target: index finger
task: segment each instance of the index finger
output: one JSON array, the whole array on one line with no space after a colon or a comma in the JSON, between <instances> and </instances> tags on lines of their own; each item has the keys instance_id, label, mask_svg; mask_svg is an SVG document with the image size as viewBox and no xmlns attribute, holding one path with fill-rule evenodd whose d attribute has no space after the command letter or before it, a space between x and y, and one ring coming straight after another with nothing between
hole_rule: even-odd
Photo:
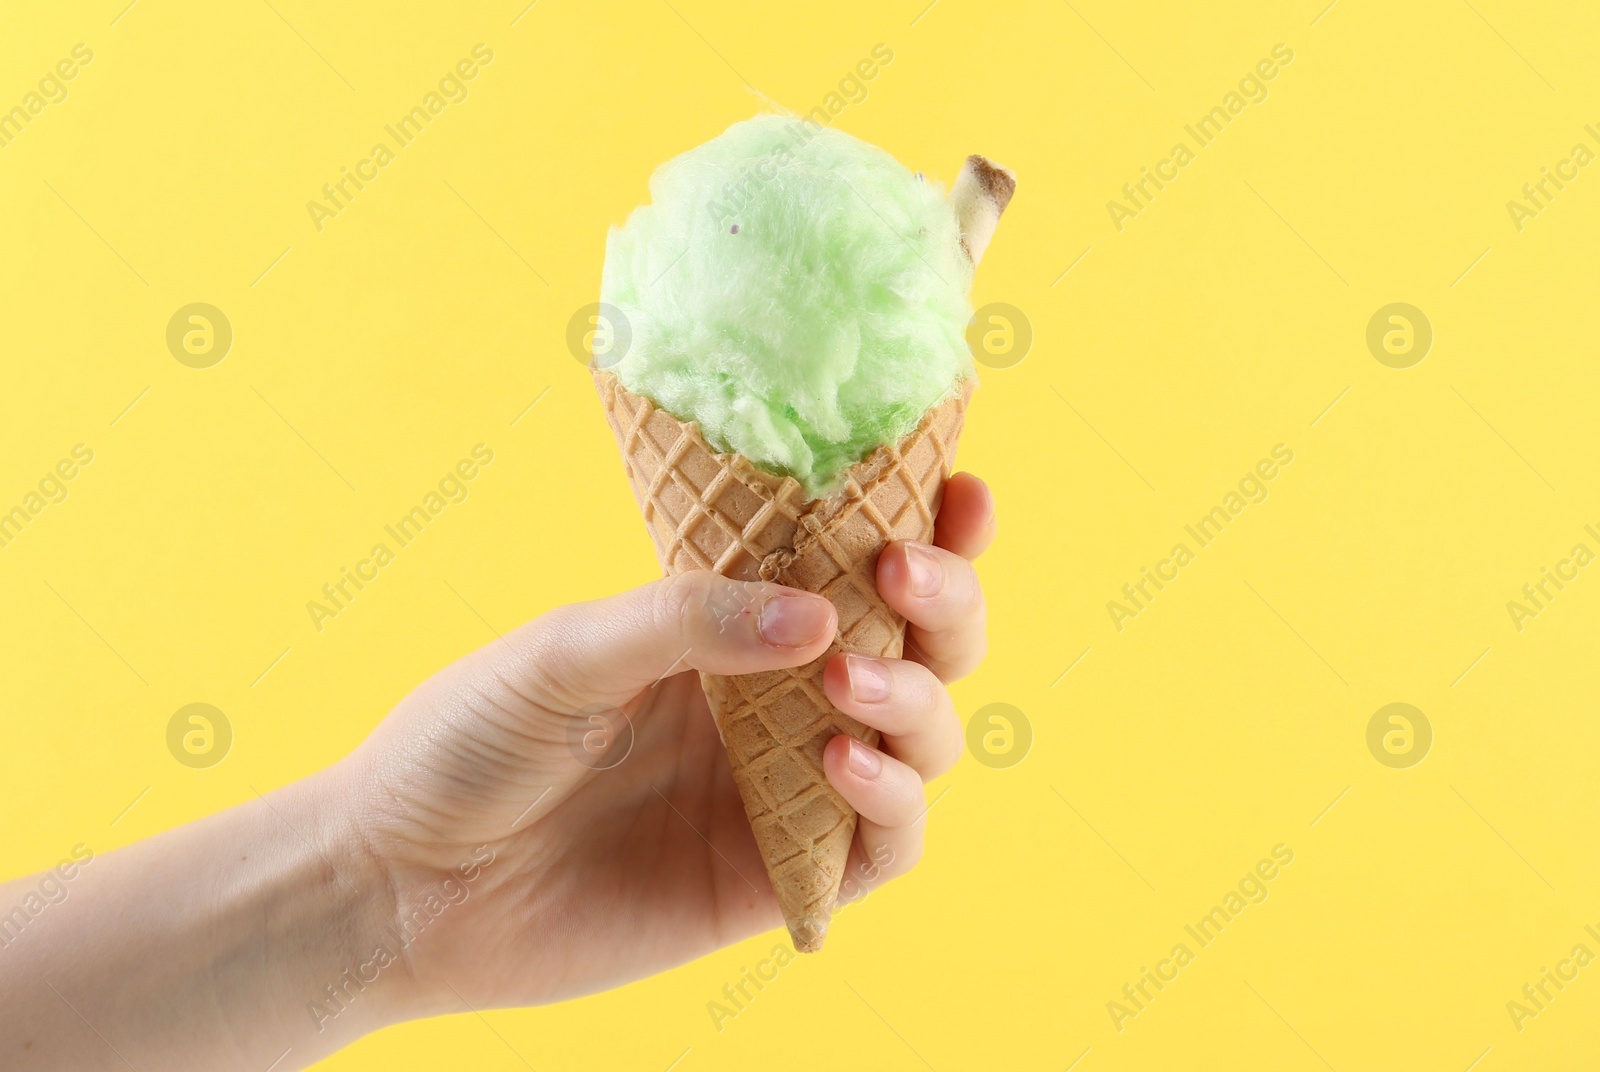
<instances>
[{"instance_id":1,"label":"index finger","mask_svg":"<svg viewBox=\"0 0 1600 1072\"><path fill-rule=\"evenodd\" d=\"M946 683L973 671L985 655L985 603L974 565L953 552L904 540L889 545L879 557L876 586L885 601L908 621L905 644L911 658L924 664Z\"/></svg>"},{"instance_id":2,"label":"index finger","mask_svg":"<svg viewBox=\"0 0 1600 1072\"><path fill-rule=\"evenodd\" d=\"M970 561L976 559L989 545L995 535L996 523L993 495L983 480L969 473L961 472L951 476L944 486L942 501L935 523L934 545L954 553Z\"/></svg>"}]
</instances>

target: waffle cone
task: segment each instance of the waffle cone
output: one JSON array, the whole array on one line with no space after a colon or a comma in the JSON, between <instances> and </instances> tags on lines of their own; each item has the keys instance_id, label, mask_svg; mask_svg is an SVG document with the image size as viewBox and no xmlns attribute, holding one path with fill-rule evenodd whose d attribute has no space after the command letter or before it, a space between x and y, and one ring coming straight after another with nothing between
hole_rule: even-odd
<instances>
[{"instance_id":1,"label":"waffle cone","mask_svg":"<svg viewBox=\"0 0 1600 1072\"><path fill-rule=\"evenodd\" d=\"M846 869L858 817L823 774L823 748L832 737L844 732L875 746L879 734L833 707L823 692L823 670L830 656L840 651L894 659L902 655L906 621L879 597L875 581L878 555L893 540L929 541L973 381L927 413L917 428L895 445L880 448L848 470L842 490L828 498L810 499L794 479L763 472L741 455L716 453L701 437L696 424L679 420L623 387L610 372L595 371L596 382L665 574L705 568L737 580L775 582L826 596L838 609L839 633L824 655L802 667L736 676L700 675L766 868L797 951L821 949Z\"/></svg>"}]
</instances>

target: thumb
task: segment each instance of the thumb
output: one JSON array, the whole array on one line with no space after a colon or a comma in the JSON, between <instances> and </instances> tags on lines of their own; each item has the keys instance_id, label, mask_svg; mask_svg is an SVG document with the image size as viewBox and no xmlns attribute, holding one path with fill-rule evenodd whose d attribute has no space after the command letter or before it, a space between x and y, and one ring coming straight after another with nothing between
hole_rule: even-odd
<instances>
[{"instance_id":1,"label":"thumb","mask_svg":"<svg viewBox=\"0 0 1600 1072\"><path fill-rule=\"evenodd\" d=\"M527 625L528 677L553 692L552 700L620 702L669 675L692 669L724 676L805 665L824 653L837 633L837 612L827 598L776 584L735 581L707 571L693 571L664 579L605 599L562 607ZM513 647L524 648L513 633Z\"/></svg>"}]
</instances>

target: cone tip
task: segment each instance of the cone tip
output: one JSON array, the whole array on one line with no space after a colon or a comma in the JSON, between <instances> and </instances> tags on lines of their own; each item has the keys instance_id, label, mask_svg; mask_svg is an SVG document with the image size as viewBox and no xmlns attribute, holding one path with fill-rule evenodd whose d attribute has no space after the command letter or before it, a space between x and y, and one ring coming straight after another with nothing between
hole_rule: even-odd
<instances>
[{"instance_id":1,"label":"cone tip","mask_svg":"<svg viewBox=\"0 0 1600 1072\"><path fill-rule=\"evenodd\" d=\"M794 949L799 953L812 953L821 951L825 941L827 926L825 922L819 927L811 917L788 923L788 929Z\"/></svg>"}]
</instances>

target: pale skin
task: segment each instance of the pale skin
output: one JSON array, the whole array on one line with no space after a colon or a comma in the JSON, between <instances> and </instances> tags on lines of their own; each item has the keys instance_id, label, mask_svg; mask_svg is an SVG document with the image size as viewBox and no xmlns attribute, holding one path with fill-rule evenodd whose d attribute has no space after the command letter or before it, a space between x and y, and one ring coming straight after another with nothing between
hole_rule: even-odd
<instances>
[{"instance_id":1,"label":"pale skin","mask_svg":"<svg viewBox=\"0 0 1600 1072\"><path fill-rule=\"evenodd\" d=\"M23 1070L157 1069L256 1072L302 1068L381 1027L424 1016L562 1001L648 976L783 924L695 671L730 674L803 665L824 653L836 631L836 612L825 599L770 584L745 584L698 572L549 613L439 672L406 697L357 750L335 765L256 800L69 868L0 885L0 913L47 887L45 907L12 933L0 928L0 1067ZM857 896L912 868L922 851L926 782L948 770L962 753L962 729L944 684L972 671L984 655L984 601L972 563L994 536L993 498L980 479L959 473L948 482L932 545L892 543L877 565L879 593L910 622L904 661L837 655L826 666L825 691L838 708L883 733L879 749L836 736L824 752L827 778L861 815L846 883ZM592 726L586 713L610 708L626 713L634 739L625 759L579 761L571 742Z\"/></svg>"}]
</instances>

